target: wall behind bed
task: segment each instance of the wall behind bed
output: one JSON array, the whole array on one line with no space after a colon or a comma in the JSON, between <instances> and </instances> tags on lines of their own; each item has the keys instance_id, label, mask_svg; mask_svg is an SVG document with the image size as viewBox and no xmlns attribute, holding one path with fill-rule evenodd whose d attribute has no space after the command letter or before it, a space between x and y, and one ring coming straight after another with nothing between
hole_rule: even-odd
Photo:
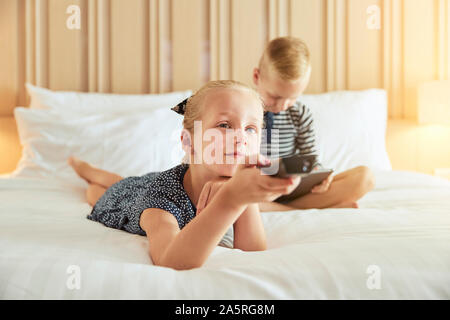
<instances>
[{"instance_id":1,"label":"wall behind bed","mask_svg":"<svg viewBox=\"0 0 450 320\"><path fill-rule=\"evenodd\" d=\"M209 80L229 78L251 83L251 70L256 66L266 42L278 36L290 35L302 38L308 43L312 52L313 74L308 93L318 93L336 90L356 90L370 88L385 88L389 94L389 115L391 119L415 121L417 114L416 87L422 82L435 79L448 79L450 72L450 0L194 0L0 0L0 35L2 49L0 53L0 113L3 123L12 122L13 108L28 104L24 83L28 82L55 90L126 93L158 93L197 88ZM78 13L79 8L80 28L71 29L67 25ZM6 130L12 126L1 125L0 134L6 139ZM18 156L17 150L13 150L10 157Z\"/></svg>"}]
</instances>

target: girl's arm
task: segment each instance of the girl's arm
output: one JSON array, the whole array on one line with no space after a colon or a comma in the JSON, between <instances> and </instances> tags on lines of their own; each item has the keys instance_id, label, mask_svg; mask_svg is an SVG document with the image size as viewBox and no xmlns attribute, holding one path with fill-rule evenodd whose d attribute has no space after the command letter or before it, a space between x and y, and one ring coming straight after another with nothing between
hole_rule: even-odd
<instances>
[{"instance_id":1,"label":"girl's arm","mask_svg":"<svg viewBox=\"0 0 450 320\"><path fill-rule=\"evenodd\" d=\"M248 206L246 210L242 213L234 225L234 248L243 250L244 251L263 251L267 249L266 238L264 227L260 214L259 208L258 204L253 204Z\"/></svg>"},{"instance_id":2,"label":"girl's arm","mask_svg":"<svg viewBox=\"0 0 450 320\"><path fill-rule=\"evenodd\" d=\"M140 226L147 234L150 246L150 254L153 261L156 265L167 267L179 270L191 269L201 267L215 248L228 229L237 219L246 208L246 206L233 201L228 201L232 197L227 187L223 187L217 194L200 215L191 221L180 231L175 217L166 211L158 209L148 209L143 212L140 219Z\"/></svg>"},{"instance_id":3,"label":"girl's arm","mask_svg":"<svg viewBox=\"0 0 450 320\"><path fill-rule=\"evenodd\" d=\"M259 205L251 203L239 217L233 226L234 228L234 248L243 250L244 251L261 251L266 250L266 241L263 223L262 223L260 215ZM219 179L214 181L209 181L204 187L199 198L197 212L198 217L202 211L215 196L228 179Z\"/></svg>"},{"instance_id":4,"label":"girl's arm","mask_svg":"<svg viewBox=\"0 0 450 320\"><path fill-rule=\"evenodd\" d=\"M181 270L201 267L215 248L230 226L236 222L241 214L245 211L250 204L273 201L280 196L291 193L300 182L300 178L294 179L282 179L262 176L257 168L246 168L242 166L229 181L222 186L215 196L200 213L180 231L175 218L169 213L163 210L155 209L148 209L143 212L140 219L140 226L147 234L150 245L150 254L155 264ZM253 217L254 212L249 218Z\"/></svg>"}]
</instances>

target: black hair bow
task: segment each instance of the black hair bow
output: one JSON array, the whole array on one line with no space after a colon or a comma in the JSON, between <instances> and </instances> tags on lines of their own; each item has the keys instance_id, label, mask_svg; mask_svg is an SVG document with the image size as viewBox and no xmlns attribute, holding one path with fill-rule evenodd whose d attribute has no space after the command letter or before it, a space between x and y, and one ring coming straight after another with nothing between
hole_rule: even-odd
<instances>
[{"instance_id":1,"label":"black hair bow","mask_svg":"<svg viewBox=\"0 0 450 320\"><path fill-rule=\"evenodd\" d=\"M181 102L176 106L171 109L172 110L176 112L181 115L184 115L186 110L186 106L189 99L189 97Z\"/></svg>"}]
</instances>

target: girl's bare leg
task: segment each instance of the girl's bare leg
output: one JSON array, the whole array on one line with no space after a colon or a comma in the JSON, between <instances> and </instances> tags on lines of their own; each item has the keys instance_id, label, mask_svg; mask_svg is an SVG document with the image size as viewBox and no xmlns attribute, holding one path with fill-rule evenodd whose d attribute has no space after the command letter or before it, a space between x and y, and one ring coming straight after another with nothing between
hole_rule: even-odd
<instances>
[{"instance_id":1,"label":"girl's bare leg","mask_svg":"<svg viewBox=\"0 0 450 320\"><path fill-rule=\"evenodd\" d=\"M122 177L110 172L96 168L92 166L88 163L73 157L68 158L68 164L73 168L78 175L89 183L89 185L86 191L86 196L88 203L93 207L96 203L110 186L119 181L122 180Z\"/></svg>"},{"instance_id":2,"label":"girl's bare leg","mask_svg":"<svg viewBox=\"0 0 450 320\"><path fill-rule=\"evenodd\" d=\"M122 177L116 174L94 167L88 163L78 159L74 157L70 157L68 160L68 164L72 167L79 176L85 180L90 184L96 184L106 189L123 179Z\"/></svg>"},{"instance_id":3,"label":"girl's bare leg","mask_svg":"<svg viewBox=\"0 0 450 320\"><path fill-rule=\"evenodd\" d=\"M96 184L89 184L89 187L87 188L86 195L88 203L92 206L94 206L97 202L100 199L107 189L103 187Z\"/></svg>"}]
</instances>

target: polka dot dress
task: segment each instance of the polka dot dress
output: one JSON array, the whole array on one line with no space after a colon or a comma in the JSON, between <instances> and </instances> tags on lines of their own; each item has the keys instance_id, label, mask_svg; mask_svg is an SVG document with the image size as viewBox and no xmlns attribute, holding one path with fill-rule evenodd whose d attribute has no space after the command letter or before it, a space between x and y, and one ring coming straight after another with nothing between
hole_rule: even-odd
<instances>
[{"instance_id":1,"label":"polka dot dress","mask_svg":"<svg viewBox=\"0 0 450 320\"><path fill-rule=\"evenodd\" d=\"M197 210L184 189L183 184L184 175L189 167L187 164L182 164L166 171L158 173L151 173L138 177L128 177L116 183L106 190L102 197L98 200L90 214L87 218L101 223L108 227L126 231L135 234L145 236L146 234L139 224L140 216L144 210L152 208L162 209L172 214L177 220L180 230L184 228L195 216ZM233 245L233 231L232 226L219 244L231 248Z\"/></svg>"}]
</instances>

